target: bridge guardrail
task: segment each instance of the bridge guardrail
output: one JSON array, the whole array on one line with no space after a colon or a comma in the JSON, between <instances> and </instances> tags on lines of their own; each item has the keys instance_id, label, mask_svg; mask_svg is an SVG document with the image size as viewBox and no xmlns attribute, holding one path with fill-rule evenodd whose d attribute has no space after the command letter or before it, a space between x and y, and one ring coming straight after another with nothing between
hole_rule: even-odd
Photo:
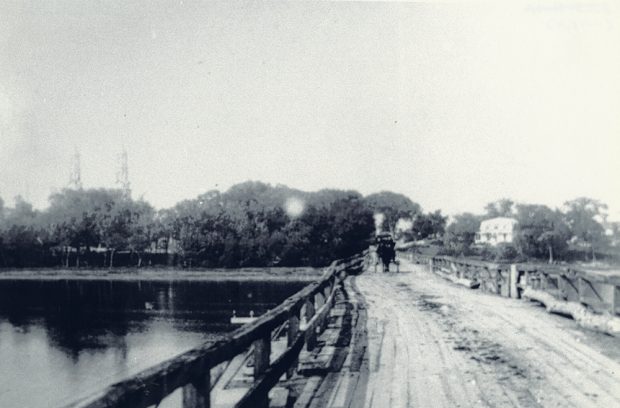
<instances>
[{"instance_id":1,"label":"bridge guardrail","mask_svg":"<svg viewBox=\"0 0 620 408\"><path fill-rule=\"evenodd\" d=\"M221 340L204 344L145 370L129 378L107 387L96 395L68 406L76 408L102 408L121 407L144 408L158 404L175 390L182 388L183 398L183 408L209 408L212 383L210 374L212 369L253 347L254 363L254 384L234 407L268 407L268 393L285 373L289 379L296 369L298 356L305 344L309 351L316 347L317 331L321 333L325 328L337 287L349 273L360 272L366 260L367 251L361 254L333 262L316 282L311 283L276 307L252 322L239 328ZM287 348L274 362L270 361L272 331L287 323Z\"/></svg>"},{"instance_id":2,"label":"bridge guardrail","mask_svg":"<svg viewBox=\"0 0 620 408\"><path fill-rule=\"evenodd\" d=\"M443 256L417 258L417 262L428 263L431 271L458 284L507 297L532 299L544 304L549 312L571 316L582 325L614 335L620 335L620 276L584 270L578 268L553 265L526 263L496 263Z\"/></svg>"}]
</instances>

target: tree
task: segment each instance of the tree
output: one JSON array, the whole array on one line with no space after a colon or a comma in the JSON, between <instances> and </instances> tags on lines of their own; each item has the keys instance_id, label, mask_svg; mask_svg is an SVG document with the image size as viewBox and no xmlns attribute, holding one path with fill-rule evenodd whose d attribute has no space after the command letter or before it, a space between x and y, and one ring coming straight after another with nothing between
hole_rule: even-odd
<instances>
[{"instance_id":1,"label":"tree","mask_svg":"<svg viewBox=\"0 0 620 408\"><path fill-rule=\"evenodd\" d=\"M555 211L544 205L522 204L517 206L517 232L515 242L521 253L529 257L542 258L547 256L550 264L556 258L565 253L568 247L567 241L570 239L570 232L568 226L563 219L563 214L556 210Z\"/></svg>"},{"instance_id":2,"label":"tree","mask_svg":"<svg viewBox=\"0 0 620 408\"><path fill-rule=\"evenodd\" d=\"M91 247L97 246L105 250L103 266L114 267L117 251L130 251L130 262L137 254L137 266L141 266L144 253L155 242L169 249L172 244L185 263L191 265L236 267L282 265L324 265L336 258L345 257L365 249L374 230L373 212L358 192L326 189L315 193L304 192L279 185L274 187L261 182L246 182L234 186L222 193L216 190L208 191L194 199L182 201L173 207L156 213L148 203L124 196L122 191L113 189L64 189L50 196L48 209L40 213L22 199L17 199L15 208L6 209L0 204L0 216L5 219L0 231L0 257L3 265L21 265L21 260L32 260L34 252L51 254L62 250L60 263L68 267L74 261L79 268L84 249L88 255ZM288 211L287 201L292 198L301 202L303 211Z\"/></svg>"},{"instance_id":3,"label":"tree","mask_svg":"<svg viewBox=\"0 0 620 408\"><path fill-rule=\"evenodd\" d=\"M606 218L607 205L597 200L585 197L580 197L564 203L566 221L574 238L579 242L590 247L593 261L596 259L596 248L602 246L605 241L605 232L602 223Z\"/></svg>"},{"instance_id":4,"label":"tree","mask_svg":"<svg viewBox=\"0 0 620 408\"><path fill-rule=\"evenodd\" d=\"M414 240L420 240L429 237L433 232L433 228L431 220L424 214L418 214L413 221L410 231L410 233L406 233L405 236Z\"/></svg>"},{"instance_id":5,"label":"tree","mask_svg":"<svg viewBox=\"0 0 620 408\"><path fill-rule=\"evenodd\" d=\"M420 214L415 217L411 229L410 236L414 239L418 240L430 237L438 237L444 234L447 218L442 215L440 210L434 211L436 212L425 214Z\"/></svg>"},{"instance_id":6,"label":"tree","mask_svg":"<svg viewBox=\"0 0 620 408\"><path fill-rule=\"evenodd\" d=\"M105 213L111 210L116 200L120 198L120 192L115 193L111 190L101 189L76 190L70 189L64 189L59 192L52 194L49 199L50 206L43 216L51 231L55 244L65 248L65 267L69 267L69 256L73 247L76 251L76 266L80 266L81 247L89 248L102 243L102 219Z\"/></svg>"},{"instance_id":7,"label":"tree","mask_svg":"<svg viewBox=\"0 0 620 408\"><path fill-rule=\"evenodd\" d=\"M144 251L150 247L155 238L155 227L154 218L155 212L151 205L142 200L130 202L129 236L127 244L132 253L137 254L138 258L137 266L142 267L142 255Z\"/></svg>"},{"instance_id":8,"label":"tree","mask_svg":"<svg viewBox=\"0 0 620 408\"><path fill-rule=\"evenodd\" d=\"M9 211L9 218L8 222L12 225L32 225L34 221L38 214L33 208L32 204L25 201L22 196L19 195L15 197L15 205L13 209Z\"/></svg>"},{"instance_id":9,"label":"tree","mask_svg":"<svg viewBox=\"0 0 620 408\"><path fill-rule=\"evenodd\" d=\"M611 234L610 239L610 244L614 247L615 247L619 246L620 242L620 222L611 222L610 225Z\"/></svg>"},{"instance_id":10,"label":"tree","mask_svg":"<svg viewBox=\"0 0 620 408\"><path fill-rule=\"evenodd\" d=\"M453 221L447 226L444 238L444 243L448 250L453 253L466 255L470 250L471 245L474 243L476 234L478 233L480 225L480 217L470 213L465 213L455 216Z\"/></svg>"},{"instance_id":11,"label":"tree","mask_svg":"<svg viewBox=\"0 0 620 408\"><path fill-rule=\"evenodd\" d=\"M50 196L50 206L43 216L53 234L56 244L66 248L65 266L69 266L69 254L72 247L77 251L76 266L80 267L80 256L83 246L89 253L91 247L99 245L107 249L110 267L114 266L114 255L116 251L128 249L138 254L138 264L141 264L141 252L148 247L153 239L154 218L154 211L149 204L141 200L135 201L125 196L121 190L115 189L82 189L78 190L66 189Z\"/></svg>"},{"instance_id":12,"label":"tree","mask_svg":"<svg viewBox=\"0 0 620 408\"><path fill-rule=\"evenodd\" d=\"M4 249L4 224L5 212L4 201L0 196L0 260L2 263L2 265L6 266L6 262L3 249Z\"/></svg>"},{"instance_id":13,"label":"tree","mask_svg":"<svg viewBox=\"0 0 620 408\"><path fill-rule=\"evenodd\" d=\"M0 230L3 226L5 214L5 206L4 201L0 196Z\"/></svg>"},{"instance_id":14,"label":"tree","mask_svg":"<svg viewBox=\"0 0 620 408\"><path fill-rule=\"evenodd\" d=\"M152 228L154 211L150 205L142 200L136 202L124 195L122 190L109 190L105 206L97 208L96 217L100 233L101 243L109 250L109 268L114 267L114 253L120 250L129 250L138 255L138 266L141 266L142 251L150 246L153 239Z\"/></svg>"},{"instance_id":15,"label":"tree","mask_svg":"<svg viewBox=\"0 0 620 408\"><path fill-rule=\"evenodd\" d=\"M364 200L373 212L383 214L382 229L393 233L397 222L402 218L406 218L413 219L415 215L421 213L421 206L404 195L386 191L372 194L365 197Z\"/></svg>"},{"instance_id":16,"label":"tree","mask_svg":"<svg viewBox=\"0 0 620 408\"><path fill-rule=\"evenodd\" d=\"M515 204L513 200L505 198L492 202L488 203L485 207L486 214L488 218L503 217L510 217L514 215L513 208Z\"/></svg>"},{"instance_id":17,"label":"tree","mask_svg":"<svg viewBox=\"0 0 620 408\"><path fill-rule=\"evenodd\" d=\"M356 195L354 195L335 201L329 209L333 216L332 232L333 236L332 239L334 252L333 259L347 257L359 252L368 247L370 239L374 230L374 220L372 211L367 208L363 200Z\"/></svg>"},{"instance_id":18,"label":"tree","mask_svg":"<svg viewBox=\"0 0 620 408\"><path fill-rule=\"evenodd\" d=\"M7 252L13 255L8 257L13 259L13 263L19 266L36 266L37 260L41 261L49 248L49 241L47 232L42 225L41 220L41 215L38 211L34 210L32 205L24 200L20 195L15 198L15 206L12 208L4 208L3 201L0 211L0 255L3 265L8 266L7 261Z\"/></svg>"}]
</instances>

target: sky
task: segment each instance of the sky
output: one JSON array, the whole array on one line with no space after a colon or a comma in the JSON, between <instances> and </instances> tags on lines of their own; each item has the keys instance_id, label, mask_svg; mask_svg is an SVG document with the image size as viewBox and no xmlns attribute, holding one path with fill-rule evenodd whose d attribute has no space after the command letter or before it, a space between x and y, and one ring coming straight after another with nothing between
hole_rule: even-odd
<instances>
[{"instance_id":1,"label":"sky","mask_svg":"<svg viewBox=\"0 0 620 408\"><path fill-rule=\"evenodd\" d=\"M324 188L355 189L364 194L385 190L403 193L429 211L440 209L445 213L482 212L485 204L503 197L555 207L574 197L587 196L608 203L610 218L620 221L620 6L613 1L546 1L491 3L326 2L54 1L0 1L0 195L9 207L18 193L43 209L50 193L68 185L73 151L80 151L83 187L114 187L121 152L126 149L133 197L143 197L159 209L216 188L221 190L250 179L312 191Z\"/></svg>"}]
</instances>

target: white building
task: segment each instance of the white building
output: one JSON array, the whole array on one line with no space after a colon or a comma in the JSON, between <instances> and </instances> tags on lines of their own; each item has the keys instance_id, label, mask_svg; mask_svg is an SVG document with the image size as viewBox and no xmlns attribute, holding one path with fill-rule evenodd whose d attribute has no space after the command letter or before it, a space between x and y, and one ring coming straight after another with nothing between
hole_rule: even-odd
<instances>
[{"instance_id":1,"label":"white building","mask_svg":"<svg viewBox=\"0 0 620 408\"><path fill-rule=\"evenodd\" d=\"M517 222L517 220L513 218L503 217L499 217L490 219L481 222L480 229L475 238L475 244L483 244L496 245L500 243L512 243L514 238L514 233Z\"/></svg>"}]
</instances>

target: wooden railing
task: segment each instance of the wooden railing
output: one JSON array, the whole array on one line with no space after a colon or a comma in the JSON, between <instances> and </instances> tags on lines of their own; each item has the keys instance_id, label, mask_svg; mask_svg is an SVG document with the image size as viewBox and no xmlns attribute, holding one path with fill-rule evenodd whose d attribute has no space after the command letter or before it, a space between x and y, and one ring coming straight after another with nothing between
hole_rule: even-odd
<instances>
[{"instance_id":1,"label":"wooden railing","mask_svg":"<svg viewBox=\"0 0 620 408\"><path fill-rule=\"evenodd\" d=\"M592 310L601 313L609 313L613 315L620 315L620 276L600 272L586 271L578 268L534 265L530 264L517 264L519 285L521 289L541 290L560 300L579 303L585 305Z\"/></svg>"},{"instance_id":2,"label":"wooden railing","mask_svg":"<svg viewBox=\"0 0 620 408\"><path fill-rule=\"evenodd\" d=\"M479 288L484 291L504 296L511 296L510 265L508 264L486 262L441 256L429 258L434 272L443 274L447 277L471 288ZM515 298L517 292L513 289Z\"/></svg>"},{"instance_id":3,"label":"wooden railing","mask_svg":"<svg viewBox=\"0 0 620 408\"><path fill-rule=\"evenodd\" d=\"M620 335L620 291L620 276L603 272L586 271L578 268L555 265L523 263L514 264L485 262L460 258L439 256L417 259L416 261L429 263L430 270L448 279L471 288L476 288L506 297L519 298L524 297L544 303L548 311L571 316L582 325L600 330L613 335Z\"/></svg>"},{"instance_id":4,"label":"wooden railing","mask_svg":"<svg viewBox=\"0 0 620 408\"><path fill-rule=\"evenodd\" d=\"M285 373L289 379L297 368L298 356L305 345L309 351L316 347L317 333L321 333L325 328L337 287L349 274L362 271L366 253L333 262L318 281L312 283L254 321L241 327L221 340L205 344L143 371L126 380L114 384L101 391L98 395L69 406L84 408L121 407L144 408L156 405L177 389L182 388L182 408L210 408L212 382L211 370L220 364L230 360L252 347L254 360L253 385L235 406L261 408L268 406L268 393ZM274 361L270 361L272 332L285 324L287 328L287 349Z\"/></svg>"}]
</instances>

